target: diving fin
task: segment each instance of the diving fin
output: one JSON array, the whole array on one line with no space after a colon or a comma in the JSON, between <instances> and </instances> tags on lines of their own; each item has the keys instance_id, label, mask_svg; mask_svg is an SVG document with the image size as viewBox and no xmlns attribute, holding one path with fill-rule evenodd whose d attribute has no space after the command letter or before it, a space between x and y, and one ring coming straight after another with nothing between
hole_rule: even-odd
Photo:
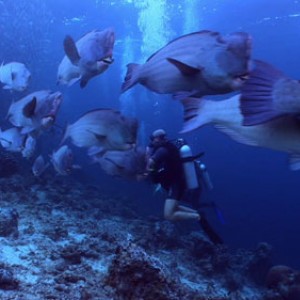
<instances>
[{"instance_id":1,"label":"diving fin","mask_svg":"<svg viewBox=\"0 0 300 300\"><path fill-rule=\"evenodd\" d=\"M222 239L215 231L208 222L204 213L200 213L201 218L199 221L200 224L202 228L210 240L210 241L216 245L218 244L222 244L224 243Z\"/></svg>"}]
</instances>

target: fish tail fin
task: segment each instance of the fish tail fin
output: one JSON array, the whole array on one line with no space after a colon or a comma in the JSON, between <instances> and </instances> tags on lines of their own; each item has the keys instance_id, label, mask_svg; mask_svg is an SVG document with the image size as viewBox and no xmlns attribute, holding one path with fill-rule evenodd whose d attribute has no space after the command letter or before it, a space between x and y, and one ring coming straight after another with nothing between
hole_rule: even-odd
<instances>
[{"instance_id":1,"label":"fish tail fin","mask_svg":"<svg viewBox=\"0 0 300 300\"><path fill-rule=\"evenodd\" d=\"M250 76L248 80L244 83L242 88L240 102L240 107L244 118L243 123L244 126L250 126L260 124L268 121L280 116L282 114L274 109L274 93L273 95L274 86L277 81L287 77L279 70L278 70L271 65L265 62L256 60L255 63L255 68L250 72Z\"/></svg>"},{"instance_id":2,"label":"fish tail fin","mask_svg":"<svg viewBox=\"0 0 300 300\"><path fill-rule=\"evenodd\" d=\"M59 146L63 146L62 145L65 141L70 135L71 127L70 129L71 125L67 125L65 128L63 135L63 137L60 143L59 142Z\"/></svg>"},{"instance_id":3,"label":"fish tail fin","mask_svg":"<svg viewBox=\"0 0 300 300\"><path fill-rule=\"evenodd\" d=\"M137 83L139 79L139 74L138 70L140 66L141 65L134 63L129 63L127 66L127 72L123 83L121 88L121 92L123 93L129 89Z\"/></svg>"},{"instance_id":4,"label":"fish tail fin","mask_svg":"<svg viewBox=\"0 0 300 300\"><path fill-rule=\"evenodd\" d=\"M5 117L5 121L6 119L7 121L12 114L13 109L13 105L15 102L16 101L12 99L11 103L8 109L7 113Z\"/></svg>"},{"instance_id":5,"label":"fish tail fin","mask_svg":"<svg viewBox=\"0 0 300 300\"><path fill-rule=\"evenodd\" d=\"M205 125L212 122L212 115L210 107L210 105L212 101L210 100L205 99L201 98L194 98L190 97L185 99L181 101L183 105L184 109L184 124L182 129L179 133L184 133L189 132Z\"/></svg>"}]
</instances>

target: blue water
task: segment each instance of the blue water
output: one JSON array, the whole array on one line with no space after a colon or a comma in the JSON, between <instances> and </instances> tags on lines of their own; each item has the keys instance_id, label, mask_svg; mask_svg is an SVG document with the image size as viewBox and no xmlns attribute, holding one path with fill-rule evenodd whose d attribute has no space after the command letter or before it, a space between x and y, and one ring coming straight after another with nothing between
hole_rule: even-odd
<instances>
[{"instance_id":1,"label":"blue water","mask_svg":"<svg viewBox=\"0 0 300 300\"><path fill-rule=\"evenodd\" d=\"M157 95L140 86L136 86L129 92L121 96L120 88L126 69L126 64L130 62L142 62L155 51L174 38L189 32L206 29L218 31L225 34L235 31L246 31L253 36L253 57L270 62L292 77L299 78L300 1L287 0L283 1L255 0L242 1L232 0L188 0L176 1L159 0L137 1L53 0L9 1L0 1L0 59L5 62L18 61L25 63L33 75L28 92L43 89L59 90L63 92L64 100L58 118L58 123L62 126L73 122L83 113L93 108L108 107L120 109L123 113L137 117L140 122L139 142L145 144L150 133L159 126L167 130L170 137L176 137L182 125L182 112L180 104L172 100L170 96ZM209 126L184 136L191 144L195 152L205 151L205 160L214 184L214 190L203 197L217 202L223 211L227 223L223 226L213 219L216 226L230 247L235 248L255 248L258 242L268 242L273 245L274 261L300 269L300 244L299 240L300 230L299 172L289 172L286 154L239 144ZM64 55L62 41L67 33L77 39L92 29L103 29L107 27L114 27L116 35L114 54L115 62L105 73L91 80L85 89L80 89L77 84L69 88L56 86L56 78L57 68ZM86 163L86 158L83 152L77 149L77 161L84 166L77 176L81 180L94 183L113 194L128 195L136 204L138 212L146 216L148 212L162 216L162 200L160 196L153 195L150 187L143 183L131 183L111 178L104 174L98 166ZM10 102L18 99L23 95L0 90L0 115L3 120ZM45 136L39 151L46 152L57 146L62 133L58 130Z\"/></svg>"}]
</instances>

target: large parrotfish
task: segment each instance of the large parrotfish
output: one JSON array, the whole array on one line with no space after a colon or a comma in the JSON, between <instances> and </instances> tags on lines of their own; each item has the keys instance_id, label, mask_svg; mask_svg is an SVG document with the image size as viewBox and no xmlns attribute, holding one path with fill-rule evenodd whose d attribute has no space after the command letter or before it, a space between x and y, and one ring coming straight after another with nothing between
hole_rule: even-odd
<instances>
[{"instance_id":1,"label":"large parrotfish","mask_svg":"<svg viewBox=\"0 0 300 300\"><path fill-rule=\"evenodd\" d=\"M251 40L249 34L242 32L238 32L222 37L219 32L207 31L201 31L182 36L172 41L152 55L148 59L144 64L137 64L131 63L127 65L127 73L122 88L123 93L138 83L143 85L152 91L162 94L172 94L179 99L183 99L189 96L199 97L204 95L223 94L239 89L242 85L246 75L248 74L250 66Z\"/></svg>"},{"instance_id":2,"label":"large parrotfish","mask_svg":"<svg viewBox=\"0 0 300 300\"><path fill-rule=\"evenodd\" d=\"M248 145L267 148L274 150L286 152L289 154L290 170L300 170L300 121L298 117L293 115L286 115L258 125L248 126L243 125L244 118L240 108L240 94L233 97L219 101L192 98L183 100L183 104L185 109L184 118L185 121L182 133L191 131L207 124L212 124L219 130L227 134L235 141Z\"/></svg>"},{"instance_id":3,"label":"large parrotfish","mask_svg":"<svg viewBox=\"0 0 300 300\"><path fill-rule=\"evenodd\" d=\"M58 84L66 84L70 86L79 80L81 88L85 87L90 79L104 72L110 65L113 61L112 57L115 38L113 29L109 28L104 30L94 30L86 34L75 43L75 42L71 36L67 36L64 40L64 48L66 55L63 59L58 68Z\"/></svg>"}]
</instances>

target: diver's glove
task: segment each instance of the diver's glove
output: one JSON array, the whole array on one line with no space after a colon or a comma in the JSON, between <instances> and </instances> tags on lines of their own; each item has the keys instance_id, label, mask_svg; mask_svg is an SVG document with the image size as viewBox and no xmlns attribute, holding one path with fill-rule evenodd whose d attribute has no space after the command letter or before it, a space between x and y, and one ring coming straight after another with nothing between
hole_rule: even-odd
<instances>
[{"instance_id":1,"label":"diver's glove","mask_svg":"<svg viewBox=\"0 0 300 300\"><path fill-rule=\"evenodd\" d=\"M214 230L208 222L204 213L202 211L200 214L200 218L199 222L204 231L212 243L216 244L222 244L224 243L222 239Z\"/></svg>"}]
</instances>

